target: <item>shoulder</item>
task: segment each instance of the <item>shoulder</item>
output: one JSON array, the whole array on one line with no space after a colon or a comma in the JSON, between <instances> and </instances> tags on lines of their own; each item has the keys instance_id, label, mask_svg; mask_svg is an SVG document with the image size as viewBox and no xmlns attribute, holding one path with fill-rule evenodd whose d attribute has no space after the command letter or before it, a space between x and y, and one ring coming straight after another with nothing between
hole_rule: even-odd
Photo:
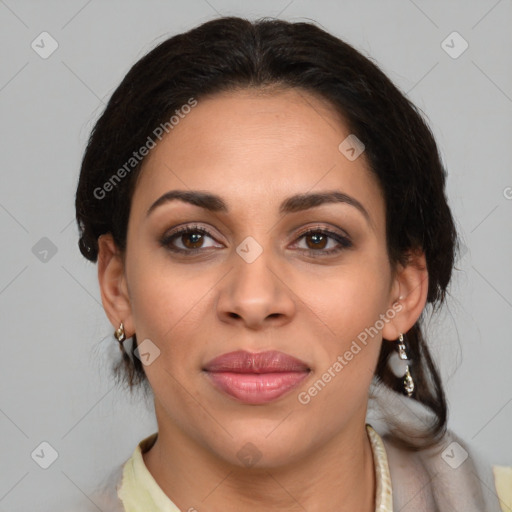
<instances>
[{"instance_id":1,"label":"shoulder","mask_svg":"<svg viewBox=\"0 0 512 512\"><path fill-rule=\"evenodd\" d=\"M495 465L493 468L496 488L503 512L512 512L512 466L499 466Z\"/></svg>"},{"instance_id":2,"label":"shoulder","mask_svg":"<svg viewBox=\"0 0 512 512\"><path fill-rule=\"evenodd\" d=\"M498 469L497 473L476 450L449 429L442 439L435 446L415 451L402 447L390 433L383 434L382 439L386 450L392 485L394 508L403 512L428 512L439 509L440 504L442 510L463 510L467 512L479 512L483 510L490 512L509 511L506 507L506 488L512 489L511 480L512 476L505 471Z\"/></svg>"},{"instance_id":3,"label":"shoulder","mask_svg":"<svg viewBox=\"0 0 512 512\"><path fill-rule=\"evenodd\" d=\"M154 443L158 433L153 433L138 443L130 457L125 460L122 464L116 466L102 481L94 490L90 497L92 504L91 512L97 512L99 507L101 511L110 512L125 512L126 501L123 498L123 490L130 495L130 481L135 480L145 471L142 460L142 454L150 448ZM133 469L139 469L139 474L134 474ZM128 478L128 485L125 485Z\"/></svg>"},{"instance_id":4,"label":"shoulder","mask_svg":"<svg viewBox=\"0 0 512 512\"><path fill-rule=\"evenodd\" d=\"M103 482L95 488L93 492L90 496L91 501L95 506L91 510L97 512L98 507L102 510L110 512L124 512L124 507L118 495L118 491L122 484L123 470L125 463L117 466L111 471Z\"/></svg>"}]
</instances>

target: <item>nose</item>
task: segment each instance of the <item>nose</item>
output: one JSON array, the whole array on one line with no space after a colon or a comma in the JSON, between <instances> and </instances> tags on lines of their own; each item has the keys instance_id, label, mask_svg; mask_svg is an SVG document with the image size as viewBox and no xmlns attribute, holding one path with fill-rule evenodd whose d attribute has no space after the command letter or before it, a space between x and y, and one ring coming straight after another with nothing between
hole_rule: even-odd
<instances>
[{"instance_id":1,"label":"nose","mask_svg":"<svg viewBox=\"0 0 512 512\"><path fill-rule=\"evenodd\" d=\"M295 314L296 306L293 292L290 286L290 276L283 267L278 267L272 259L270 250L265 250L253 261L244 259L239 253L233 252L233 267L221 284L216 304L218 317L224 322L234 324L242 324L251 329L258 330L270 325L275 327L289 323Z\"/></svg>"}]
</instances>

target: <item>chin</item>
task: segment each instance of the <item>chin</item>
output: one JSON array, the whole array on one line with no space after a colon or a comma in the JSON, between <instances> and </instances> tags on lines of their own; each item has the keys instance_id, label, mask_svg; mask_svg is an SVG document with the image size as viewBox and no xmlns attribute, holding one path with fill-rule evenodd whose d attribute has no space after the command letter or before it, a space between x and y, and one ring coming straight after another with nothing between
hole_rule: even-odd
<instances>
[{"instance_id":1,"label":"chin","mask_svg":"<svg viewBox=\"0 0 512 512\"><path fill-rule=\"evenodd\" d=\"M227 429L233 437L231 438L223 437L227 442L220 446L216 445L212 447L219 457L224 459L228 464L248 469L270 469L295 464L295 459L299 460L302 456L301 444L306 442L304 435L295 430L291 430L279 427L279 421L264 421L264 428L246 428L249 420L245 420L245 429L242 424L239 429L227 427ZM215 445L217 440L211 440Z\"/></svg>"}]
</instances>

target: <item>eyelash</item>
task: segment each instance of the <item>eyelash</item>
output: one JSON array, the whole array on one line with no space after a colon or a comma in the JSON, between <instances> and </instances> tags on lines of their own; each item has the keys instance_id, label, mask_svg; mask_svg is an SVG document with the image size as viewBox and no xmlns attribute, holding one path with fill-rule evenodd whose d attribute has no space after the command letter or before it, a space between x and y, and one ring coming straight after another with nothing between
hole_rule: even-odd
<instances>
[{"instance_id":1,"label":"eyelash","mask_svg":"<svg viewBox=\"0 0 512 512\"><path fill-rule=\"evenodd\" d=\"M346 237L321 227L310 228L299 235L297 241L309 235L316 234L323 235L338 242L339 246L333 249L325 250L301 249L312 257L326 257L340 252L345 249L349 249L353 246L352 242ZM185 234L200 233L214 239L213 235L206 229L202 227L193 225L180 228L173 232L163 237L159 242L163 247L172 252L193 255L205 250L204 248L188 249L183 249L172 246L172 241Z\"/></svg>"}]
</instances>

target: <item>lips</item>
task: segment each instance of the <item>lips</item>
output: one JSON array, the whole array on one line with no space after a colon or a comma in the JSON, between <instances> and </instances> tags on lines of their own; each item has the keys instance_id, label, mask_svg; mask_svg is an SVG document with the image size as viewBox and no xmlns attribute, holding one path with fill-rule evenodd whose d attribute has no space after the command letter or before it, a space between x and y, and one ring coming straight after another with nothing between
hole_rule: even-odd
<instances>
[{"instance_id":1,"label":"lips","mask_svg":"<svg viewBox=\"0 0 512 512\"><path fill-rule=\"evenodd\" d=\"M220 356L207 363L203 369L214 387L239 401L250 404L263 404L277 399L285 394L298 385L309 375L310 369L306 363L285 353L277 351L271 351L256 353L252 353L245 351L235 351Z\"/></svg>"}]
</instances>

